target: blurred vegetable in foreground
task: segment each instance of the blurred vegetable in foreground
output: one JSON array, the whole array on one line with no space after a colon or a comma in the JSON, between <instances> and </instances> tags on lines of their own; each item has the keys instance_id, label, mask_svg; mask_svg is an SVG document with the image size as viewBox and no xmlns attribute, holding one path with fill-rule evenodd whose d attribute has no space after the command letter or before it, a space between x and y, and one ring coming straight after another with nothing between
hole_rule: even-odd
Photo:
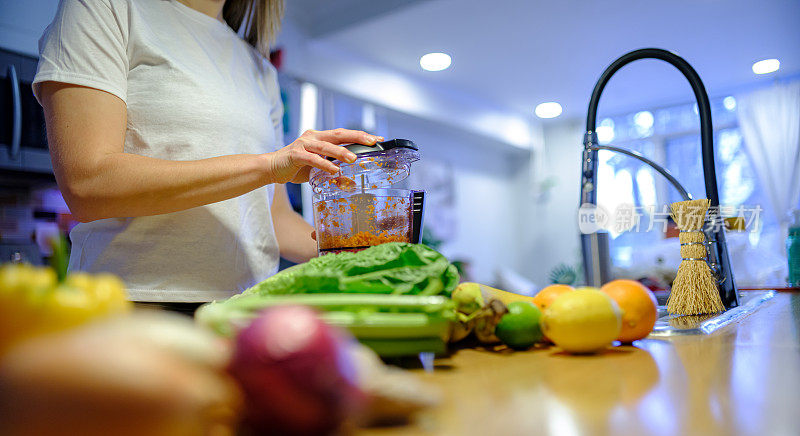
<instances>
[{"instance_id":1,"label":"blurred vegetable in foreground","mask_svg":"<svg viewBox=\"0 0 800 436\"><path fill-rule=\"evenodd\" d=\"M265 310L237 335L235 350L229 371L240 384L246 396L246 422L256 434L309 435L332 433L358 405L362 395L356 385L355 367L346 350L348 339L346 335L322 322L311 309L299 306L282 306Z\"/></svg>"},{"instance_id":2,"label":"blurred vegetable in foreground","mask_svg":"<svg viewBox=\"0 0 800 436\"><path fill-rule=\"evenodd\" d=\"M211 328L224 336L231 336L251 322L265 308L292 305L308 306L320 311L321 319L331 325L349 330L357 339L384 357L410 355L425 352L441 353L445 351L449 321L453 319L453 306L448 298L439 296L392 295L370 294L297 294L276 296L249 295L204 305L196 312L196 321Z\"/></svg>"},{"instance_id":3,"label":"blurred vegetable in foreground","mask_svg":"<svg viewBox=\"0 0 800 436\"><path fill-rule=\"evenodd\" d=\"M83 273L73 273L65 276L63 281L59 281L55 269L47 267L35 267L25 264L5 264L0 269L0 355L16 343L39 334L57 331L76 326L99 317L126 312L131 308L131 303L127 301L124 285L120 279L110 274L91 275Z\"/></svg>"},{"instance_id":4,"label":"blurred vegetable in foreground","mask_svg":"<svg viewBox=\"0 0 800 436\"><path fill-rule=\"evenodd\" d=\"M90 323L84 326L27 340L10 350L0 361L0 434L7 435L160 435L233 435L242 398L236 385L223 370L230 354L227 342L196 326L186 317L160 312L143 311L132 315Z\"/></svg>"},{"instance_id":5,"label":"blurred vegetable in foreground","mask_svg":"<svg viewBox=\"0 0 800 436\"><path fill-rule=\"evenodd\" d=\"M385 365L373 351L366 347L357 343L351 343L348 350L356 366L357 382L358 386L366 395L365 403L357 418L357 423L362 426L368 426L405 423L415 413L429 407L437 405L442 401L442 394L438 389L423 382L412 373L402 369Z\"/></svg>"}]
</instances>

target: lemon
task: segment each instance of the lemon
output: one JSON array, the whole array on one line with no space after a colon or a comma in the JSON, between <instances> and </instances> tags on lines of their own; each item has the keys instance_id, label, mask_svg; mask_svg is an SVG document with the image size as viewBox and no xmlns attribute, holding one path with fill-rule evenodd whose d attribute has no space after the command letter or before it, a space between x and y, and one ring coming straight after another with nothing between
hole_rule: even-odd
<instances>
[{"instance_id":1,"label":"lemon","mask_svg":"<svg viewBox=\"0 0 800 436\"><path fill-rule=\"evenodd\" d=\"M540 326L541 313L537 306L529 302L523 301L515 301L507 305L508 313L505 314L495 328L495 334L500 340L511 348L518 349L526 349L542 339L542 334Z\"/></svg>"},{"instance_id":2,"label":"lemon","mask_svg":"<svg viewBox=\"0 0 800 436\"><path fill-rule=\"evenodd\" d=\"M611 344L619 335L621 328L621 312L616 302L607 295L596 288L583 287L571 292L565 293L557 298L544 312L541 323L544 334L558 346L565 351L573 353L589 353L601 350Z\"/></svg>"}]
</instances>

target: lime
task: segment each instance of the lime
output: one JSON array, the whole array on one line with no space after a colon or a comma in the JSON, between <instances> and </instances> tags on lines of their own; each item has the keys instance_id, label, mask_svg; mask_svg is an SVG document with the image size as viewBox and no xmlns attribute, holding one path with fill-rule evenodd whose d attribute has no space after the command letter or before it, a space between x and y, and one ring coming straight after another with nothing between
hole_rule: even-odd
<instances>
[{"instance_id":1,"label":"lime","mask_svg":"<svg viewBox=\"0 0 800 436\"><path fill-rule=\"evenodd\" d=\"M534 304L524 301L515 301L507 305L508 312L502 317L495 330L495 335L504 343L511 348L520 349L526 349L542 339L542 332L540 326L541 311Z\"/></svg>"},{"instance_id":2,"label":"lime","mask_svg":"<svg viewBox=\"0 0 800 436\"><path fill-rule=\"evenodd\" d=\"M542 327L544 334L558 346L565 351L573 353L589 353L601 350L611 344L619 335L621 328L621 313L617 303L606 294L598 289L586 287L561 295L546 309L542 318Z\"/></svg>"}]
</instances>

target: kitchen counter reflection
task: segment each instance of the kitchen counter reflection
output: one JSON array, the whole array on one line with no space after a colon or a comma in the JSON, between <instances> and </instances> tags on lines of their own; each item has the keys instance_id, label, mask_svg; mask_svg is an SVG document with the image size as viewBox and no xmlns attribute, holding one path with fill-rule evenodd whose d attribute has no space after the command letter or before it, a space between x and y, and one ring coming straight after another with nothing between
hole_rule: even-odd
<instances>
[{"instance_id":1,"label":"kitchen counter reflection","mask_svg":"<svg viewBox=\"0 0 800 436\"><path fill-rule=\"evenodd\" d=\"M419 375L444 390L445 398L442 406L418 417L412 425L368 430L363 434L541 434L564 435L603 434L626 435L731 435L779 435L800 434L800 416L797 412L800 401L800 293L779 293L754 313L709 335L696 335L636 341L634 345L611 348L602 354L586 356L570 356L553 347L520 352L463 349L448 359L438 359L433 372Z\"/></svg>"}]
</instances>

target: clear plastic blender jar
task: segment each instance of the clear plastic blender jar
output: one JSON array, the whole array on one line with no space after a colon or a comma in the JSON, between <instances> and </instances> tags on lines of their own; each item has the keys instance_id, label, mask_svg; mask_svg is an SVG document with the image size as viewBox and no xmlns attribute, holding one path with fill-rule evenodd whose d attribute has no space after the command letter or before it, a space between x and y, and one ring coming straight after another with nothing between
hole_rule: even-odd
<instances>
[{"instance_id":1,"label":"clear plastic blender jar","mask_svg":"<svg viewBox=\"0 0 800 436\"><path fill-rule=\"evenodd\" d=\"M421 232L424 191L390 188L408 177L411 163L419 159L418 148L409 140L395 139L379 143L372 147L356 144L344 146L357 155L356 161L352 163L335 162L340 168L340 172L333 175L315 168L310 175L310 183L314 191L313 204L318 250L320 254L344 251L356 251L387 242L407 242L418 243Z\"/></svg>"}]
</instances>

